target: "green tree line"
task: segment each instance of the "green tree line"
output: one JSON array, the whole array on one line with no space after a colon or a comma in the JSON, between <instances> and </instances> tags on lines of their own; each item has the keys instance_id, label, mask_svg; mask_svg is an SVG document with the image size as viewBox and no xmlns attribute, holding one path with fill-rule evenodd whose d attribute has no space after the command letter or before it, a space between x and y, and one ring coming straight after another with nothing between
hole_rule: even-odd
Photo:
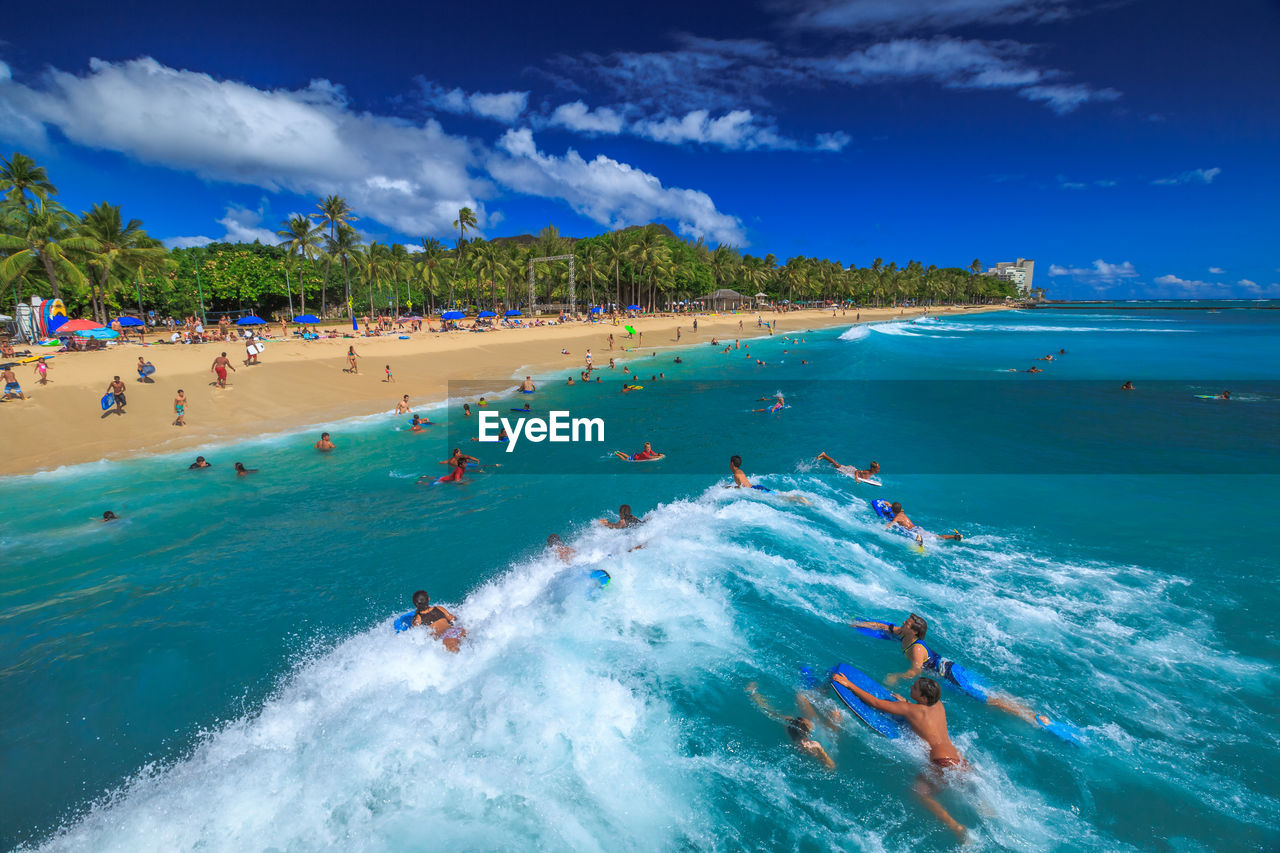
<instances>
[{"instance_id":1,"label":"green tree line","mask_svg":"<svg viewBox=\"0 0 1280 853\"><path fill-rule=\"evenodd\" d=\"M46 170L25 154L0 160L0 282L11 305L33 294L63 299L71 316L91 315L101 323L118 314L154 310L161 315L187 316L200 312L252 312L264 317L309 313L349 318L374 313L432 312L445 308L506 310L565 306L569 299L569 270L566 261L534 262L534 291L530 292L529 265L534 258L573 254L576 305L637 306L659 311L724 288L799 303L830 301L877 307L902 303L986 303L1016 296L1014 285L985 276L977 259L967 268L939 267L912 260L903 266L877 258L866 268L827 259L744 255L734 247L680 239L663 226L649 224L572 241L549 225L531 239L485 239L473 235L477 219L470 208L460 209L451 246L431 236L412 246L363 241L353 223L359 220L347 202L335 194L319 200L313 213L292 215L279 224L275 245L212 243L205 246L170 250L148 235L139 219L125 219L119 206L104 201L77 215L61 206Z\"/></svg>"}]
</instances>

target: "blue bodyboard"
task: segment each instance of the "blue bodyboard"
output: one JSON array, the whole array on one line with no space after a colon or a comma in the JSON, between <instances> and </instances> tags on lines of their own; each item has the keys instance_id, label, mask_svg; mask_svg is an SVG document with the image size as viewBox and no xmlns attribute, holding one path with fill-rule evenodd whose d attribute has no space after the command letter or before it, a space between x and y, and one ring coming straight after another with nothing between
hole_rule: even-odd
<instances>
[{"instance_id":1,"label":"blue bodyboard","mask_svg":"<svg viewBox=\"0 0 1280 853\"><path fill-rule=\"evenodd\" d=\"M114 393L109 392L101 398L101 409L105 411L111 408L114 404Z\"/></svg>"},{"instance_id":2,"label":"blue bodyboard","mask_svg":"<svg viewBox=\"0 0 1280 853\"><path fill-rule=\"evenodd\" d=\"M832 688L852 713L878 733L888 738L898 738L902 732L901 722L895 717L868 706L842 685L832 682ZM877 698L891 701L893 697L887 689L864 673L846 664L840 664L831 672L841 674L852 683Z\"/></svg>"},{"instance_id":3,"label":"blue bodyboard","mask_svg":"<svg viewBox=\"0 0 1280 853\"><path fill-rule=\"evenodd\" d=\"M394 619L393 625L395 632L400 633L406 631L412 626L412 622L416 614L416 610L412 610Z\"/></svg>"}]
</instances>

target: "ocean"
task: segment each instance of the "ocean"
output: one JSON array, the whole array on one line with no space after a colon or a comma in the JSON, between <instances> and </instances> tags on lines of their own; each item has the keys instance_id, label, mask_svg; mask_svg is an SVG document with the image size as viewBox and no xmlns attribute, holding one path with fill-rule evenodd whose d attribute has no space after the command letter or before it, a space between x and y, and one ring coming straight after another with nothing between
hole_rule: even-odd
<instances>
[{"instance_id":1,"label":"ocean","mask_svg":"<svg viewBox=\"0 0 1280 853\"><path fill-rule=\"evenodd\" d=\"M838 329L743 339L751 354L707 344L633 350L599 384L567 386L568 369L544 376L532 406L602 418L604 443L480 445L458 402L419 410L439 424L415 435L404 416L381 414L328 425L338 451L313 451L320 429L199 449L215 467L187 471L195 452L89 464L0 481L0 847L48 850L732 850L948 850L956 840L911 794L927 753L913 737L885 740L850 716L817 735L837 765L829 772L790 745L783 727L750 701L747 684L789 716L801 691L824 713L840 708L830 691L801 677L846 662L878 678L907 667L896 646L853 632L850 619L925 616L931 645L1030 707L1078 726L1086 742L1075 746L945 686L950 735L973 767L939 796L980 850L1268 850L1280 843L1280 745L1276 487L1280 479L1280 317L1270 311L1106 311L1013 311ZM391 630L417 588L454 611L469 635L456 656L420 633ZM869 502L897 499L920 526L966 536L917 551L884 530ZM489 464L460 484L426 485L454 445ZM857 484L814 458L821 450L846 463L880 462L884 487ZM611 456L648 439L667 459L634 465ZM727 488L731 453L768 492ZM648 520L625 531L599 526L624 502ZM554 532L576 551L566 565L544 543ZM623 365L631 369L644 389L621 394ZM613 580L601 590L582 580L601 567ZM490 396L488 408L503 411L524 401ZM777 393L788 408L755 413ZM234 461L260 471L236 479Z\"/></svg>"}]
</instances>

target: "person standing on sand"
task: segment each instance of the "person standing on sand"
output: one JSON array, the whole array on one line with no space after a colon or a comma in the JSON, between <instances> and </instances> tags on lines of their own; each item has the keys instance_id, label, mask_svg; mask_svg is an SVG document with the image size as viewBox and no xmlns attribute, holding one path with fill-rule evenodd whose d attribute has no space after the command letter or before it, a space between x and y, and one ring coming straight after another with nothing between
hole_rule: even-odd
<instances>
[{"instance_id":1,"label":"person standing on sand","mask_svg":"<svg viewBox=\"0 0 1280 853\"><path fill-rule=\"evenodd\" d=\"M384 382L389 383L395 382L390 366L385 364L385 377Z\"/></svg>"},{"instance_id":2,"label":"person standing on sand","mask_svg":"<svg viewBox=\"0 0 1280 853\"><path fill-rule=\"evenodd\" d=\"M227 369L235 371L234 366L230 362L225 351L221 355L214 360L211 367L211 372L214 372L217 378L216 384L218 388L226 389Z\"/></svg>"},{"instance_id":3,"label":"person standing on sand","mask_svg":"<svg viewBox=\"0 0 1280 853\"><path fill-rule=\"evenodd\" d=\"M46 359L42 357L36 362L35 369L35 374L38 378L39 384L43 386L48 384L47 373L49 366Z\"/></svg>"},{"instance_id":4,"label":"person standing on sand","mask_svg":"<svg viewBox=\"0 0 1280 853\"><path fill-rule=\"evenodd\" d=\"M358 355L354 350L354 346L350 345L348 351L347 356L348 368L344 371L353 374L358 374L358 368L357 361Z\"/></svg>"},{"instance_id":5,"label":"person standing on sand","mask_svg":"<svg viewBox=\"0 0 1280 853\"><path fill-rule=\"evenodd\" d=\"M411 410L409 402L409 395L405 394L399 402L397 403L395 413L398 414L410 413Z\"/></svg>"},{"instance_id":6,"label":"person standing on sand","mask_svg":"<svg viewBox=\"0 0 1280 853\"><path fill-rule=\"evenodd\" d=\"M0 371L0 378L4 383L3 399L8 400L11 396L15 396L22 400L26 400L25 395L21 389L16 376L10 368L6 367L3 371Z\"/></svg>"},{"instance_id":7,"label":"person standing on sand","mask_svg":"<svg viewBox=\"0 0 1280 853\"><path fill-rule=\"evenodd\" d=\"M108 386L107 393L112 394L115 407L114 412L119 415L124 414L124 407L126 404L125 393L126 387L117 374Z\"/></svg>"},{"instance_id":8,"label":"person standing on sand","mask_svg":"<svg viewBox=\"0 0 1280 853\"><path fill-rule=\"evenodd\" d=\"M609 346L609 350L613 352L614 346L614 334L610 333L608 338Z\"/></svg>"},{"instance_id":9,"label":"person standing on sand","mask_svg":"<svg viewBox=\"0 0 1280 853\"><path fill-rule=\"evenodd\" d=\"M185 426L185 410L186 402L185 392L181 389L179 389L174 400L174 409L176 418L172 425L176 426Z\"/></svg>"}]
</instances>

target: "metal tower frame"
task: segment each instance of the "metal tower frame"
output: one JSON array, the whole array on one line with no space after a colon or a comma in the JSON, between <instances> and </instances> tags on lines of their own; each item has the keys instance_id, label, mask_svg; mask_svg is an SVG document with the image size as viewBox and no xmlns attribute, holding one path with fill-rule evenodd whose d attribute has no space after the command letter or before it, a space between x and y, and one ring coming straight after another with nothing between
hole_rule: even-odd
<instances>
[{"instance_id":1,"label":"metal tower frame","mask_svg":"<svg viewBox=\"0 0 1280 853\"><path fill-rule=\"evenodd\" d=\"M573 253L564 255L539 257L530 259L529 268L530 307L532 312L536 314L536 294L534 265L538 262L546 261L569 260L569 291L570 313L576 313L575 265Z\"/></svg>"}]
</instances>

